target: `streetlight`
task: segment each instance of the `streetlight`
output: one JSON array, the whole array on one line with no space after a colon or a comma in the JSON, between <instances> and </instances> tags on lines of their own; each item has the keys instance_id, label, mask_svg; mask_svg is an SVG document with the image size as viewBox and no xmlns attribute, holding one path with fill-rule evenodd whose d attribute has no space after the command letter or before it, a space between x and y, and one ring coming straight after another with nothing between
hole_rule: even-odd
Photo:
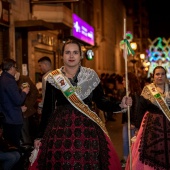
<instances>
[{"instance_id":1,"label":"streetlight","mask_svg":"<svg viewBox=\"0 0 170 170\"><path fill-rule=\"evenodd\" d=\"M133 59L130 60L131 63L132 61L134 73L136 74L136 65L137 59L135 59L133 55ZM132 49L135 51L137 48L137 43L135 42L131 42L130 44Z\"/></svg>"},{"instance_id":2,"label":"streetlight","mask_svg":"<svg viewBox=\"0 0 170 170\"><path fill-rule=\"evenodd\" d=\"M131 42L130 44L133 50L136 50L137 48L137 43L135 42Z\"/></svg>"},{"instance_id":3,"label":"streetlight","mask_svg":"<svg viewBox=\"0 0 170 170\"><path fill-rule=\"evenodd\" d=\"M145 54L140 54L140 59L143 61L145 58Z\"/></svg>"},{"instance_id":4,"label":"streetlight","mask_svg":"<svg viewBox=\"0 0 170 170\"><path fill-rule=\"evenodd\" d=\"M140 62L143 68L144 64L145 54L141 53L140 55L140 59L141 61Z\"/></svg>"}]
</instances>

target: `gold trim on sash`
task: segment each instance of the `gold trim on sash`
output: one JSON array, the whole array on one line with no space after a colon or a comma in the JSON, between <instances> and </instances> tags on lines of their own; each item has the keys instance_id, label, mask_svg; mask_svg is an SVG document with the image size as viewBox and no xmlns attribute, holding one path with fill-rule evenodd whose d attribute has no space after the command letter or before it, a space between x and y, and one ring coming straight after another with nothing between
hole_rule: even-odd
<instances>
[{"instance_id":1,"label":"gold trim on sash","mask_svg":"<svg viewBox=\"0 0 170 170\"><path fill-rule=\"evenodd\" d=\"M63 75L59 69L52 71L50 74L54 80L56 84L70 103L77 109L86 116L88 117L100 127L106 135L110 138L107 130L104 123L101 120L97 115L95 112L91 111L89 107L81 100L75 91L74 88L68 79L65 77Z\"/></svg>"},{"instance_id":2,"label":"gold trim on sash","mask_svg":"<svg viewBox=\"0 0 170 170\"><path fill-rule=\"evenodd\" d=\"M155 99L160 108L169 121L170 121L170 112L169 108L165 102L165 101L163 97L161 95L157 90L154 84L153 83L148 85L147 86L147 87Z\"/></svg>"}]
</instances>

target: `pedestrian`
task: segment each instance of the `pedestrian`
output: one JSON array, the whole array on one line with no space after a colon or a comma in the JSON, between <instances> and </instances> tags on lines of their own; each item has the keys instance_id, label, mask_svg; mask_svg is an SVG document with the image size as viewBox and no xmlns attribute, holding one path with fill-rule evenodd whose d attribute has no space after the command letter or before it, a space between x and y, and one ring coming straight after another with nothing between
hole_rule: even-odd
<instances>
[{"instance_id":1,"label":"pedestrian","mask_svg":"<svg viewBox=\"0 0 170 170\"><path fill-rule=\"evenodd\" d=\"M36 127L30 127L31 119L36 113L36 111L37 111L35 107L38 97L38 91L35 85L29 77L30 76L21 75L20 72L17 71L16 75L15 73L15 78L17 82L18 87L21 89L26 88L24 87L29 86L30 88L30 90L26 97L26 98L23 104L22 105L23 122L22 133L22 141L23 145L32 145L33 143L33 139L31 135L30 134L30 129L35 130Z\"/></svg>"},{"instance_id":2,"label":"pedestrian","mask_svg":"<svg viewBox=\"0 0 170 170\"><path fill-rule=\"evenodd\" d=\"M135 126L136 120L138 115L138 111L137 110L139 98L141 93L140 82L136 75L134 73L130 72L128 72L128 76L127 74L128 80L128 95L132 98L133 102L132 106L130 108L130 135L132 138L135 134L136 129ZM123 145L123 159L121 160L122 166L123 167L125 167L127 158L129 154L129 143L128 126L128 115L127 111L122 113L122 121L123 127L122 131ZM124 74L123 76L123 82L122 82L124 86L125 90L123 95L127 94L126 93L126 77Z\"/></svg>"},{"instance_id":3,"label":"pedestrian","mask_svg":"<svg viewBox=\"0 0 170 170\"><path fill-rule=\"evenodd\" d=\"M16 62L12 59L8 58L3 60L2 65L2 69L3 71L0 77L0 105L1 111L4 115L3 126L3 132L4 138L14 145L19 148L20 147L21 131L23 124L23 119L21 107L23 103L26 98L26 96L29 92L29 87L24 88L24 89L20 92L16 82L15 80L16 68Z\"/></svg>"},{"instance_id":4,"label":"pedestrian","mask_svg":"<svg viewBox=\"0 0 170 170\"><path fill-rule=\"evenodd\" d=\"M106 99L103 92L99 77L94 70L81 66L82 53L80 44L74 40L69 40L64 45L62 49L62 57L64 65L59 69L53 71L48 75L47 80L45 97L42 114L42 124L44 124L45 133L43 135L41 140L35 140L35 148L39 150L38 156L34 163L30 167L30 169L36 169L40 170L51 169L100 169L121 170L121 165L108 133L105 126L96 113L91 110L92 105L92 101L94 101L99 109L106 111L114 111L121 110L119 103L114 103ZM121 107L122 106L126 106L125 101L130 106L132 102L131 98L124 97ZM48 120L47 128L46 125Z\"/></svg>"},{"instance_id":5,"label":"pedestrian","mask_svg":"<svg viewBox=\"0 0 170 170\"><path fill-rule=\"evenodd\" d=\"M170 112L169 108L170 104L170 85L168 81L167 82L166 72L165 68L161 66L156 66L153 71L153 82L143 88L141 95L139 99L138 116L138 120L136 123L136 127L139 128L136 139L132 145L132 169L135 170L141 169L139 170L170 170L170 158L169 154L170 148ZM126 170L129 170L129 160L126 165Z\"/></svg>"}]
</instances>

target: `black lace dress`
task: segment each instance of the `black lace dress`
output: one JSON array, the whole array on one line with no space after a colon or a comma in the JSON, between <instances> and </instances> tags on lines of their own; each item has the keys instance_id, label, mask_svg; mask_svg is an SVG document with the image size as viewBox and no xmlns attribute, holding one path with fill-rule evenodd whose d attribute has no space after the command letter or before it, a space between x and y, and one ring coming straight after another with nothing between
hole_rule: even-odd
<instances>
[{"instance_id":1,"label":"black lace dress","mask_svg":"<svg viewBox=\"0 0 170 170\"><path fill-rule=\"evenodd\" d=\"M61 91L57 89L49 83L47 81L46 91L43 110L43 114L41 126L41 135L43 135L42 142L39 153L38 158L30 169L47 170L54 170L52 169L61 170L93 170L91 169L100 170L121 170L120 162L113 146L110 139L96 123L73 107L63 95ZM96 103L97 107L102 110L109 111L116 111L120 110L119 103L111 102L104 98L104 94L100 83L98 85L91 93L87 98L83 100L91 109L92 105L92 101ZM74 85L76 85L76 80L75 78Z\"/></svg>"}]
</instances>

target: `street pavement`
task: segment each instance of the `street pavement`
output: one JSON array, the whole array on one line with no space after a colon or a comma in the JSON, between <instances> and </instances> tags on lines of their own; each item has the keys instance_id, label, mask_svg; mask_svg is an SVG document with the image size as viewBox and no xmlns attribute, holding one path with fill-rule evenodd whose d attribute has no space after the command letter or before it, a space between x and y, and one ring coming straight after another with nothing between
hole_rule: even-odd
<instances>
[{"instance_id":1,"label":"street pavement","mask_svg":"<svg viewBox=\"0 0 170 170\"><path fill-rule=\"evenodd\" d=\"M123 126L121 122L122 120L122 114L120 113L118 114L117 114L113 117L117 120L115 121L107 121L106 123L106 127L110 136L111 139L113 143L114 147L117 152L118 156L120 160L123 158L123 149L122 134L122 128ZM121 169L123 170L125 168Z\"/></svg>"}]
</instances>

